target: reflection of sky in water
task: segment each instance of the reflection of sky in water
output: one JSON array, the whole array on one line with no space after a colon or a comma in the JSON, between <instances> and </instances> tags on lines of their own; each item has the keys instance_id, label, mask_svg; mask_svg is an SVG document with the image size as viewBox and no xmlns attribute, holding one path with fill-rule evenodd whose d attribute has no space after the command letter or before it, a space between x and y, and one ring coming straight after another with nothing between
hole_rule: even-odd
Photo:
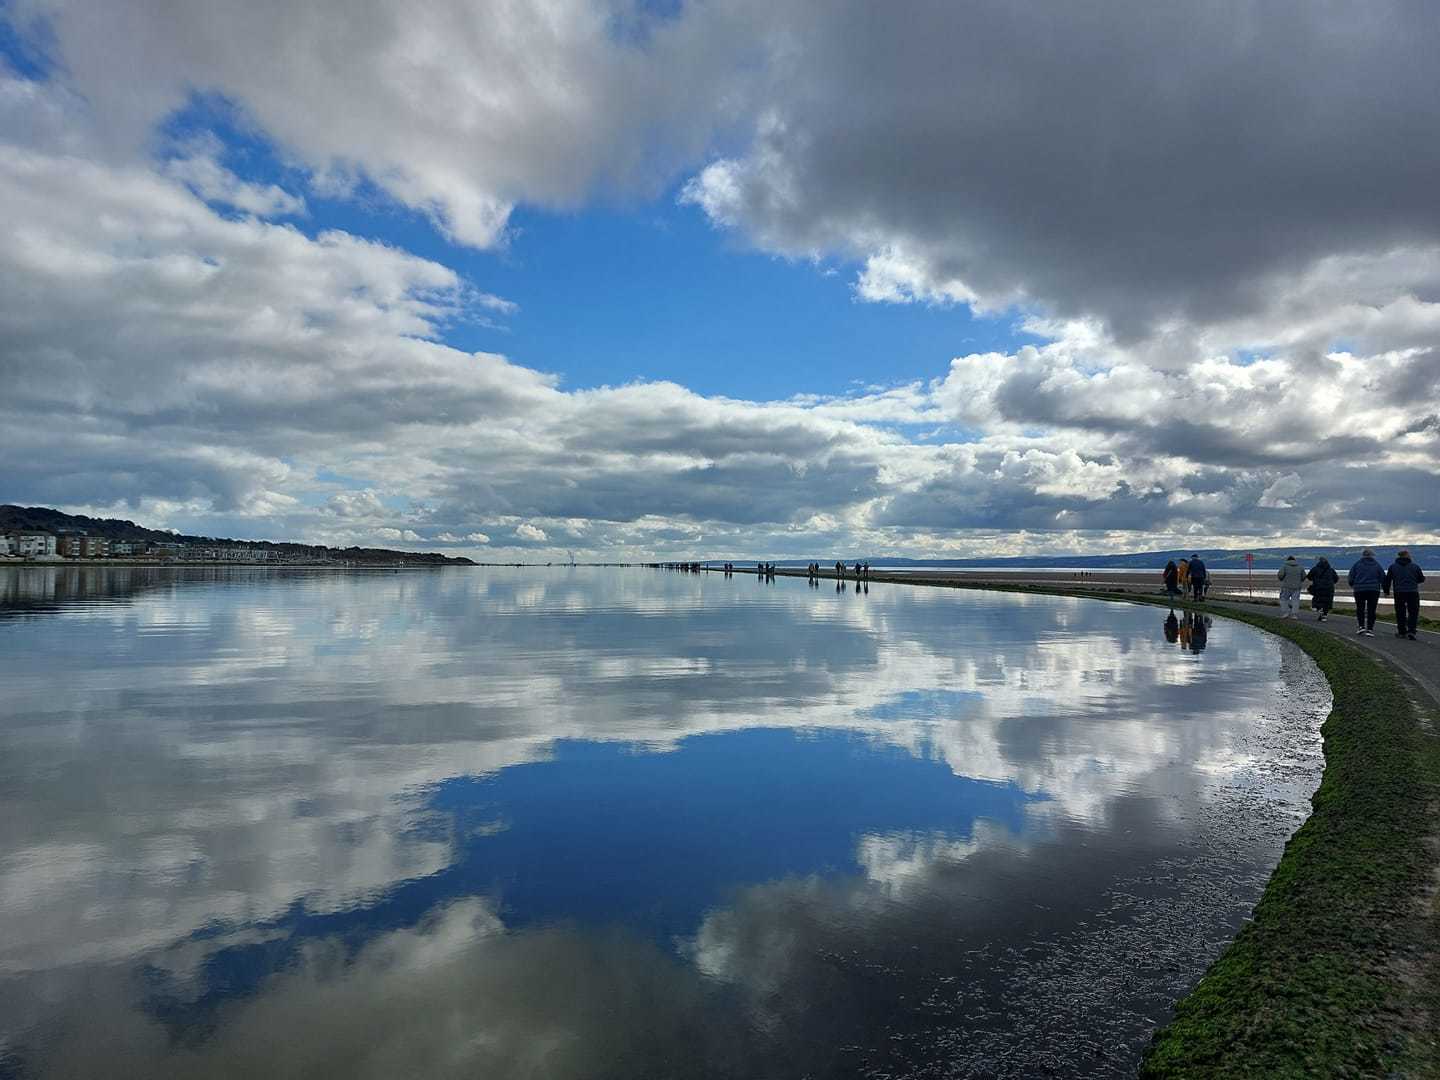
<instances>
[{"instance_id":1,"label":"reflection of sky in water","mask_svg":"<svg viewBox=\"0 0 1440 1080\"><path fill-rule=\"evenodd\" d=\"M1211 625L1203 653L1178 648L1161 612L1064 599L874 586L868 595L638 570L607 573L560 570L353 574L0 571L0 649L8 693L0 711L0 1056L0 1072L206 1072L457 1073L780 1075L990 1059L1039 1045L1020 997L1086 1024L1103 1007L1128 1054L1146 1035L1136 1024L1194 978L1248 908L1314 783L1323 683L1292 649L1235 623ZM1085 1004L1108 971L1127 988ZM1160 953L1169 957L1148 983L1133 968Z\"/></svg>"}]
</instances>

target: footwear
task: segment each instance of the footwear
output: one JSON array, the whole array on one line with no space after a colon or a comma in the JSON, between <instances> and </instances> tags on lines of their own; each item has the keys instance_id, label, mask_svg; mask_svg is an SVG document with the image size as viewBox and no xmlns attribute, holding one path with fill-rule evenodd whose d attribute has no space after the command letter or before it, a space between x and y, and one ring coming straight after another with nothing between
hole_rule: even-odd
<instances>
[{"instance_id":1,"label":"footwear","mask_svg":"<svg viewBox=\"0 0 1440 1080\"><path fill-rule=\"evenodd\" d=\"M1373 629L1369 629L1367 628L1364 632L1365 636L1370 637L1374 637L1375 635Z\"/></svg>"},{"instance_id":2,"label":"footwear","mask_svg":"<svg viewBox=\"0 0 1440 1080\"><path fill-rule=\"evenodd\" d=\"M1407 636L1408 640L1414 641L1417 640L1415 633L1408 633Z\"/></svg>"},{"instance_id":3,"label":"footwear","mask_svg":"<svg viewBox=\"0 0 1440 1080\"><path fill-rule=\"evenodd\" d=\"M1356 629L1356 634L1361 636L1365 635L1366 631L1364 627L1362 626Z\"/></svg>"}]
</instances>

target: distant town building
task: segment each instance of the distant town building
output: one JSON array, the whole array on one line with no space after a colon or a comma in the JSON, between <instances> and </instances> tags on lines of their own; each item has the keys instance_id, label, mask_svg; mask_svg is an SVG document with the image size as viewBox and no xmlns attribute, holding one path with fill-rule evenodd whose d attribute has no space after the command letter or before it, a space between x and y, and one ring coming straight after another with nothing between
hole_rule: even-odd
<instances>
[{"instance_id":1,"label":"distant town building","mask_svg":"<svg viewBox=\"0 0 1440 1080\"><path fill-rule=\"evenodd\" d=\"M13 552L13 543L9 533L0 534L0 556L10 556Z\"/></svg>"},{"instance_id":2,"label":"distant town building","mask_svg":"<svg viewBox=\"0 0 1440 1080\"><path fill-rule=\"evenodd\" d=\"M28 558L54 556L57 552L57 537L53 533L42 530L19 530L9 533L12 554Z\"/></svg>"},{"instance_id":3,"label":"distant town building","mask_svg":"<svg viewBox=\"0 0 1440 1080\"><path fill-rule=\"evenodd\" d=\"M143 541L111 540L109 544L109 554L113 557L126 557L146 554L147 543Z\"/></svg>"},{"instance_id":4,"label":"distant town building","mask_svg":"<svg viewBox=\"0 0 1440 1080\"><path fill-rule=\"evenodd\" d=\"M106 537L90 536L81 536L81 553L84 558L102 558L110 556L109 541Z\"/></svg>"}]
</instances>

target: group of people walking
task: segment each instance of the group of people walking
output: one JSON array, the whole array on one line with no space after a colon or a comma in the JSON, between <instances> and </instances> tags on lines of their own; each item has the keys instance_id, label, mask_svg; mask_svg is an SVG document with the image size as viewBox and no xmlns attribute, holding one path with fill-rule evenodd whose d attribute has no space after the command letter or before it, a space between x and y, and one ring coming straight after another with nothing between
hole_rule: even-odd
<instances>
[{"instance_id":1,"label":"group of people walking","mask_svg":"<svg viewBox=\"0 0 1440 1080\"><path fill-rule=\"evenodd\" d=\"M1389 567L1382 569L1372 549L1366 548L1348 572L1346 579L1355 601L1359 635L1373 637L1379 601L1382 595L1394 597L1397 637L1416 640L1420 601L1420 585L1426 580L1423 571L1412 559L1408 550L1400 550ZM1302 591L1309 592L1318 621L1326 621L1333 607L1339 574L1326 557L1320 556L1307 571L1295 555L1287 557L1277 572L1281 618L1298 618ZM1162 573L1166 593L1172 601L1188 594L1197 602L1203 600L1208 592L1211 575L1197 554L1187 560L1169 561Z\"/></svg>"},{"instance_id":2,"label":"group of people walking","mask_svg":"<svg viewBox=\"0 0 1440 1080\"><path fill-rule=\"evenodd\" d=\"M845 579L847 572L852 573L855 581L868 580L870 573L870 563L857 561L853 565L853 569L842 561L837 561L834 565L834 572L837 579ZM807 564L807 576L813 579L818 577L820 573L820 565L818 561Z\"/></svg>"},{"instance_id":3,"label":"group of people walking","mask_svg":"<svg viewBox=\"0 0 1440 1080\"><path fill-rule=\"evenodd\" d=\"M1188 559L1172 560L1168 561L1162 573L1165 589L1171 600L1193 594L1193 600L1197 602L1204 600L1209 591L1210 577L1207 567L1197 552Z\"/></svg>"},{"instance_id":4,"label":"group of people walking","mask_svg":"<svg viewBox=\"0 0 1440 1080\"><path fill-rule=\"evenodd\" d=\"M1389 567L1383 571L1372 550L1367 548L1349 571L1347 580L1355 600L1359 634L1372 637L1380 595L1393 596L1398 637L1416 641L1420 602L1420 585L1426 580L1423 571L1412 559L1408 550L1401 549ZM1338 575L1333 578L1321 617L1327 616L1333 597L1334 581L1338 581ZM1319 603L1318 590L1312 586L1312 594ZM1322 562L1329 569L1323 558L1317 564L1317 569ZM1314 567L1308 576L1313 580Z\"/></svg>"}]
</instances>

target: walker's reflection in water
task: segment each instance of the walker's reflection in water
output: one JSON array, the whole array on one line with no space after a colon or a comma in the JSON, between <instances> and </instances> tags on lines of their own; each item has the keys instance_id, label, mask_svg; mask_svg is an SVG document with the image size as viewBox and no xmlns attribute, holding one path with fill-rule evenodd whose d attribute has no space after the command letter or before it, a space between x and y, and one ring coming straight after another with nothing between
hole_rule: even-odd
<instances>
[{"instance_id":1,"label":"walker's reflection in water","mask_svg":"<svg viewBox=\"0 0 1440 1080\"><path fill-rule=\"evenodd\" d=\"M10 586L32 613L0 622L8 692L0 711L0 1075L657 1076L1124 1073L1171 999L1194 981L1250 908L1319 775L1317 724L1329 702L1322 680L1293 648L1236 624L1176 652L1184 623L1155 636L1152 611L1084 601L885 586L830 594L789 578L757 591L737 577L559 569L350 574L236 573L186 588L181 573L113 584L119 603L67 584L73 602L45 602L43 581Z\"/></svg>"},{"instance_id":2,"label":"walker's reflection in water","mask_svg":"<svg viewBox=\"0 0 1440 1080\"><path fill-rule=\"evenodd\" d=\"M1204 652L1209 642L1209 634L1214 621L1210 616L1200 612L1185 611L1178 616L1172 609L1167 616L1164 623L1164 635L1167 642L1179 645L1182 649L1196 653Z\"/></svg>"}]
</instances>

